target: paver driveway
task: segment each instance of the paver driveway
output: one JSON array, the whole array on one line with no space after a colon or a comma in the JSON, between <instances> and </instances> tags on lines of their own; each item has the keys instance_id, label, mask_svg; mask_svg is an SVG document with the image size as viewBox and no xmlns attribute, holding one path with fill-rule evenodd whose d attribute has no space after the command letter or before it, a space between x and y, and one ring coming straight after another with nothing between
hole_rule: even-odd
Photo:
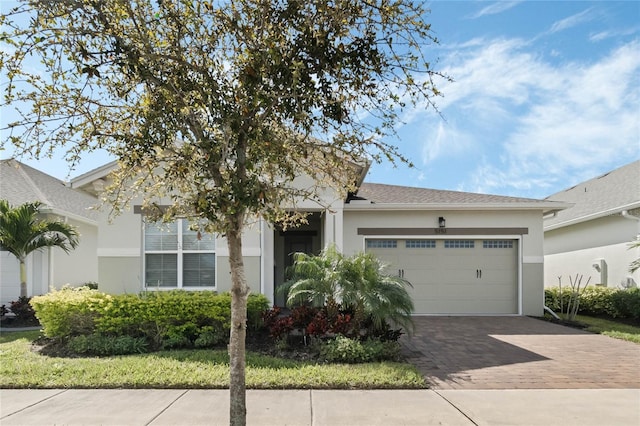
<instances>
[{"instance_id":1,"label":"paver driveway","mask_svg":"<svg viewBox=\"0 0 640 426\"><path fill-rule=\"evenodd\" d=\"M403 353L408 361L416 365L432 388L437 389L571 389L640 388L640 345L578 330L527 317L426 317L414 317L416 329L413 337L402 336Z\"/></svg>"}]
</instances>

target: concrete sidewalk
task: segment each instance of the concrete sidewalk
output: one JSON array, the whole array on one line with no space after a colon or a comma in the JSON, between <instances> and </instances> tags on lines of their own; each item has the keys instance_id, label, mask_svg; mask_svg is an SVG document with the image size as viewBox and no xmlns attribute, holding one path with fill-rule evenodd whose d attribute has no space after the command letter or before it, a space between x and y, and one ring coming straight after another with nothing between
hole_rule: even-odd
<instances>
[{"instance_id":1,"label":"concrete sidewalk","mask_svg":"<svg viewBox=\"0 0 640 426\"><path fill-rule=\"evenodd\" d=\"M579 390L536 389L532 390L371 390L367 391L307 390L247 390L247 425L433 425L437 424L452 425L635 425L640 425L640 389L585 389ZM190 425L228 425L228 390L13 390L1 389L0 394L0 422L3 426L18 425Z\"/></svg>"}]
</instances>

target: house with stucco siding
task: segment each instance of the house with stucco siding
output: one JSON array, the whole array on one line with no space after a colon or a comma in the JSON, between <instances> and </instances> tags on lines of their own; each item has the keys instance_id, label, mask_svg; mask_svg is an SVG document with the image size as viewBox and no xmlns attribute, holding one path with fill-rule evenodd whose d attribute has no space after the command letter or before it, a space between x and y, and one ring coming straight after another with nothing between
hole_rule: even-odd
<instances>
[{"instance_id":1,"label":"house with stucco siding","mask_svg":"<svg viewBox=\"0 0 640 426\"><path fill-rule=\"evenodd\" d=\"M96 213L89 208L97 203L95 197L72 189L62 181L13 159L0 160L0 199L6 199L13 207L29 202L41 202L40 217L44 219L64 221L74 226L79 232L79 246L68 254L58 247L42 249L31 253L26 259L27 275L27 292L30 296L46 293L51 286L60 287L65 284L77 285L98 281L98 266L97 249L98 225ZM19 262L13 255L0 247L0 304L7 304L18 299L20 292L20 283Z\"/></svg>"},{"instance_id":2,"label":"house with stucco siding","mask_svg":"<svg viewBox=\"0 0 640 426\"><path fill-rule=\"evenodd\" d=\"M630 249L629 243L640 237L640 160L638 160L549 196L545 200L564 202L573 205L567 209L555 211L544 217L545 286L557 286L560 280L563 286L570 284L569 278L582 277L582 284L587 283L611 287L636 287L640 282L640 270L632 274L629 270L629 264L640 256L640 248Z\"/></svg>"},{"instance_id":3,"label":"house with stucco siding","mask_svg":"<svg viewBox=\"0 0 640 426\"><path fill-rule=\"evenodd\" d=\"M294 229L283 230L258 218L249 224L243 236L243 252L246 275L252 292L265 294L274 304L281 305L285 302L276 288L286 280L286 271L295 252L317 253L331 243L348 255L362 251L372 252L388 264L388 273L400 275L412 283L411 294L415 303L415 314L494 315L541 315L543 311L544 254L543 249L543 217L570 206L563 202L378 184L363 183L367 170L363 167L357 191L342 199L329 190L322 197L322 204L304 200L295 207L309 213L308 224ZM99 289L113 293L134 293L147 290L181 289L227 291L231 287L226 240L221 236L199 235L190 230L186 220L178 219L174 223L161 225L146 220L141 204L134 201L131 209L109 222L105 211L98 218L98 238L97 261ZM116 165L109 164L71 180L70 187L96 197L109 182L109 173ZM293 184L306 185L304 177Z\"/></svg>"}]
</instances>

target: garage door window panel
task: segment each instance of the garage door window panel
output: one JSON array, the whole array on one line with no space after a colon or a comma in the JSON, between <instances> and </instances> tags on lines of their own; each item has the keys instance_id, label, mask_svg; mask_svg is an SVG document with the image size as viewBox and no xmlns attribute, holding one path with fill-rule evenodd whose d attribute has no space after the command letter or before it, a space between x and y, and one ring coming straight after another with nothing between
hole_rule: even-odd
<instances>
[{"instance_id":1,"label":"garage door window panel","mask_svg":"<svg viewBox=\"0 0 640 426\"><path fill-rule=\"evenodd\" d=\"M470 248L471 249L475 248L475 241L473 240L445 240L444 242L444 246L445 248L454 249Z\"/></svg>"}]
</instances>

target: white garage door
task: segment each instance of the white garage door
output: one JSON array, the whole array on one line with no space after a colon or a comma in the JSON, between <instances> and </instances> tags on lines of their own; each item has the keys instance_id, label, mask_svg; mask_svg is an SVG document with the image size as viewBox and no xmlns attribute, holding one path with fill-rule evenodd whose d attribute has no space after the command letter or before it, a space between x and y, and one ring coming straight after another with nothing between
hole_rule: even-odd
<instances>
[{"instance_id":1,"label":"white garage door","mask_svg":"<svg viewBox=\"0 0 640 426\"><path fill-rule=\"evenodd\" d=\"M518 314L517 255L517 240L491 239L366 239L366 250L373 253L384 262L388 264L387 273L402 276L412 284L413 288L409 290L413 298L416 314Z\"/></svg>"}]
</instances>

